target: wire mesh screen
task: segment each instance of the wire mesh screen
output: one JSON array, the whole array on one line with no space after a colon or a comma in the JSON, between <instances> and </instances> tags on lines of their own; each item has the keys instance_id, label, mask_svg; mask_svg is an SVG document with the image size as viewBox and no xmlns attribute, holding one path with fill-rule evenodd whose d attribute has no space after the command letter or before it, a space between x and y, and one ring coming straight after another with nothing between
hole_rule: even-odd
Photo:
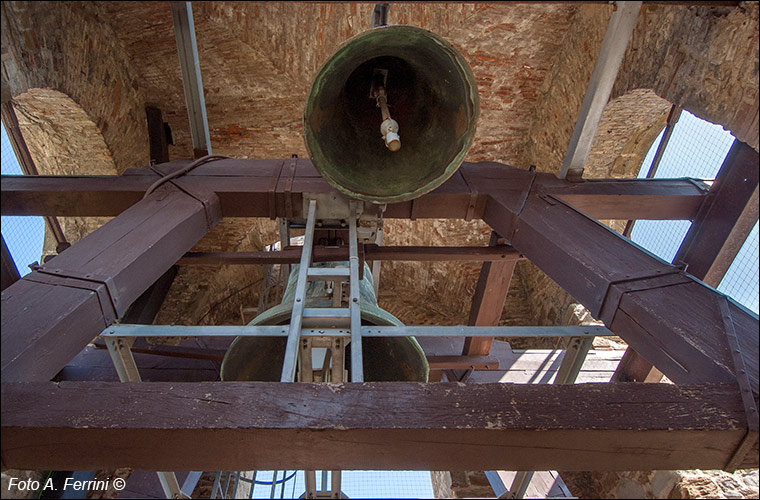
<instances>
[{"instance_id":1,"label":"wire mesh screen","mask_svg":"<svg viewBox=\"0 0 760 500\"><path fill-rule=\"evenodd\" d=\"M41 259L44 234L44 218L36 216L1 216L0 221L0 227L9 251L16 265L19 275L24 276L30 272L28 265L33 262ZM5 175L21 175L22 172L3 124L0 157L2 163L1 172Z\"/></svg>"},{"instance_id":2,"label":"wire mesh screen","mask_svg":"<svg viewBox=\"0 0 760 500\"><path fill-rule=\"evenodd\" d=\"M715 178L734 140L733 136L721 127L702 120L687 112L683 111L673 131L656 172L654 178L670 178L689 177L707 179ZM757 314L758 311L758 238L757 223L718 289ZM631 235L631 240L667 262L671 262L675 255L691 225L691 221L657 221L641 220L635 222ZM643 162L638 177L642 179L646 177L663 133L654 142Z\"/></svg>"},{"instance_id":3,"label":"wire mesh screen","mask_svg":"<svg viewBox=\"0 0 760 500\"><path fill-rule=\"evenodd\" d=\"M756 222L753 228L720 284L718 290L730 296L756 314L760 313L758 308L760 281L758 270L758 223Z\"/></svg>"},{"instance_id":4,"label":"wire mesh screen","mask_svg":"<svg viewBox=\"0 0 760 500\"><path fill-rule=\"evenodd\" d=\"M355 471L342 471L341 482L341 491L349 498L434 498L431 477L428 471ZM238 498L246 497L258 499L265 498L298 498L306 492L304 471L256 471L255 474L249 470L240 474L241 489L234 492ZM227 479L228 475L222 475L218 481L217 495L212 495L213 498L233 498L234 480L231 487ZM323 471L316 471L316 491L325 491L331 489L332 472L326 471L326 481L323 485ZM253 481L253 490L243 484Z\"/></svg>"}]
</instances>

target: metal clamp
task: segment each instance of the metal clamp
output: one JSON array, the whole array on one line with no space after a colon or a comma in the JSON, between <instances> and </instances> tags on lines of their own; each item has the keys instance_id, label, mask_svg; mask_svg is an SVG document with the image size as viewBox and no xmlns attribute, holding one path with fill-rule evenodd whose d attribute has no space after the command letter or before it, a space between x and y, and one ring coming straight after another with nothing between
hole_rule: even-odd
<instances>
[{"instance_id":1,"label":"metal clamp","mask_svg":"<svg viewBox=\"0 0 760 500\"><path fill-rule=\"evenodd\" d=\"M104 321L109 325L125 312L127 306L123 306L116 291L111 277L100 276L87 273L83 274L78 272L48 268L40 265L36 271L23 278L29 281L86 290L95 292L98 298Z\"/></svg>"},{"instance_id":2,"label":"metal clamp","mask_svg":"<svg viewBox=\"0 0 760 500\"><path fill-rule=\"evenodd\" d=\"M747 419L747 432L727 463L723 470L732 472L736 469L758 440L758 409L752 393L749 377L737 338L727 297L723 296L718 298L720 310L729 347L733 360L736 379L738 384Z\"/></svg>"},{"instance_id":3,"label":"metal clamp","mask_svg":"<svg viewBox=\"0 0 760 500\"><path fill-rule=\"evenodd\" d=\"M202 190L198 191L189 187L182 177L171 179L165 183L170 184L184 193L200 202L203 206L208 230L211 231L222 217L221 204L219 199L215 192ZM162 176L172 173L165 166L166 164L150 166L150 169Z\"/></svg>"}]
</instances>

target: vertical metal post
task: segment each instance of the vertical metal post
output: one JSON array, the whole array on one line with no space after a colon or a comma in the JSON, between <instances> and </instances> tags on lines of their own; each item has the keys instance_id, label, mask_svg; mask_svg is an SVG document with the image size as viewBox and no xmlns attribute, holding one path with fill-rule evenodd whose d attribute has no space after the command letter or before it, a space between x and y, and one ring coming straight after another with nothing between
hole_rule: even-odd
<instances>
[{"instance_id":1,"label":"vertical metal post","mask_svg":"<svg viewBox=\"0 0 760 500\"><path fill-rule=\"evenodd\" d=\"M590 349L593 344L594 337L574 337L568 340L568 343L563 360L555 377L554 384L573 384L576 380L582 366Z\"/></svg>"},{"instance_id":2,"label":"vertical metal post","mask_svg":"<svg viewBox=\"0 0 760 500\"><path fill-rule=\"evenodd\" d=\"M116 369L118 375L121 382L141 382L141 378L130 347L134 342L136 338L123 338L105 337L105 341L110 355ZM157 472L158 479L167 498L185 498L174 472Z\"/></svg>"},{"instance_id":3,"label":"vertical metal post","mask_svg":"<svg viewBox=\"0 0 760 500\"><path fill-rule=\"evenodd\" d=\"M379 296L379 284L381 265L381 261L375 260L372 264L371 272L372 276L374 290L376 296ZM377 245L382 245L383 237L383 231L381 227L378 227L377 231L376 242Z\"/></svg>"},{"instance_id":4,"label":"vertical metal post","mask_svg":"<svg viewBox=\"0 0 760 500\"><path fill-rule=\"evenodd\" d=\"M342 472L334 469L331 473L331 486L332 498L336 498L338 499L342 498L341 487L341 476Z\"/></svg>"},{"instance_id":5,"label":"vertical metal post","mask_svg":"<svg viewBox=\"0 0 760 500\"><path fill-rule=\"evenodd\" d=\"M357 224L357 212L356 201L350 200L349 231L350 292L349 305L350 310L351 344L351 382L363 382L363 370L361 324L359 270Z\"/></svg>"},{"instance_id":6,"label":"vertical metal post","mask_svg":"<svg viewBox=\"0 0 760 500\"><path fill-rule=\"evenodd\" d=\"M306 227L304 237L304 244L301 256L294 301L291 317L281 379L281 382L294 382L303 316L308 271L311 261L315 226L316 222L316 200L312 199L309 204Z\"/></svg>"},{"instance_id":7,"label":"vertical metal post","mask_svg":"<svg viewBox=\"0 0 760 500\"><path fill-rule=\"evenodd\" d=\"M305 478L305 482L306 498L316 498L316 471L304 471Z\"/></svg>"},{"instance_id":8,"label":"vertical metal post","mask_svg":"<svg viewBox=\"0 0 760 500\"><path fill-rule=\"evenodd\" d=\"M523 499L534 473L533 471L518 471L509 490L499 497L501 498L518 499Z\"/></svg>"},{"instance_id":9,"label":"vertical metal post","mask_svg":"<svg viewBox=\"0 0 760 500\"><path fill-rule=\"evenodd\" d=\"M141 378L132 353L130 347L136 340L134 337L130 338L106 337L104 339L118 375L121 382L141 382Z\"/></svg>"},{"instance_id":10,"label":"vertical metal post","mask_svg":"<svg viewBox=\"0 0 760 500\"><path fill-rule=\"evenodd\" d=\"M611 17L600 50L564 160L558 177L562 179L568 177L572 179L580 179L605 107L609 99L619 68L621 64L641 6L641 1L616 2L616 8Z\"/></svg>"},{"instance_id":11,"label":"vertical metal post","mask_svg":"<svg viewBox=\"0 0 760 500\"><path fill-rule=\"evenodd\" d=\"M172 472L157 472L157 475L167 499L184 498L184 496L181 490L175 474Z\"/></svg>"},{"instance_id":12,"label":"vertical metal post","mask_svg":"<svg viewBox=\"0 0 760 500\"><path fill-rule=\"evenodd\" d=\"M194 151L196 157L212 154L203 88L192 11L191 2L172 2L171 7L180 66L181 70L185 98L188 114Z\"/></svg>"}]
</instances>

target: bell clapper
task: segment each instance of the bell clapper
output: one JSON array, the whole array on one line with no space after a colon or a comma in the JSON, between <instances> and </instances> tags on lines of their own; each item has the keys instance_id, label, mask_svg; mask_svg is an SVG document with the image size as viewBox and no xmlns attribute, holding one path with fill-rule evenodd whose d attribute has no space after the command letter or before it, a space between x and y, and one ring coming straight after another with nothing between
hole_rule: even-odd
<instances>
[{"instance_id":1,"label":"bell clapper","mask_svg":"<svg viewBox=\"0 0 760 500\"><path fill-rule=\"evenodd\" d=\"M380 107L383 121L380 128L382 137L388 149L393 152L397 151L401 148L398 123L391 118L388 108L385 84L387 77L387 70L383 70L375 69L375 73L373 76L373 82L370 96L376 99L377 107Z\"/></svg>"}]
</instances>

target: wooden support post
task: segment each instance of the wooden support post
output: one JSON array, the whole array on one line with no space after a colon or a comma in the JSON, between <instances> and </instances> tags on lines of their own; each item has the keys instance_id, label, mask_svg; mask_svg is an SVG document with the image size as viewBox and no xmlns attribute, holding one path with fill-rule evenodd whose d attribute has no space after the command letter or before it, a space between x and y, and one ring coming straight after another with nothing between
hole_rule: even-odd
<instances>
[{"instance_id":1,"label":"wooden support post","mask_svg":"<svg viewBox=\"0 0 760 500\"><path fill-rule=\"evenodd\" d=\"M498 326L508 293L515 266L516 260L504 262L484 262L481 269L472 303L468 322L469 326ZM493 341L493 337L466 337L462 355L467 356L486 356L490 353L490 349ZM489 246L497 245L498 233L492 232Z\"/></svg>"},{"instance_id":2,"label":"wooden support post","mask_svg":"<svg viewBox=\"0 0 760 500\"><path fill-rule=\"evenodd\" d=\"M4 237L2 237L2 255L0 271L0 290L5 290L6 288L20 279L19 273L5 242Z\"/></svg>"},{"instance_id":3,"label":"wooden support post","mask_svg":"<svg viewBox=\"0 0 760 500\"><path fill-rule=\"evenodd\" d=\"M758 173L760 169L757 152L746 144L735 140L721 167L716 179L673 260L677 264L685 264L689 273L713 288L717 288L758 218ZM617 381L660 381L662 373L633 349L628 348L611 380Z\"/></svg>"},{"instance_id":4,"label":"wooden support post","mask_svg":"<svg viewBox=\"0 0 760 500\"><path fill-rule=\"evenodd\" d=\"M118 317L182 255L216 224L220 215L218 200L214 194L200 195L201 201L168 185L135 205L35 271L26 276L2 292L2 377L3 381L49 380L90 341Z\"/></svg>"},{"instance_id":5,"label":"wooden support post","mask_svg":"<svg viewBox=\"0 0 760 500\"><path fill-rule=\"evenodd\" d=\"M145 324L149 325L153 323L164 301L178 270L177 266L172 266L133 303L121 319L121 323L130 324Z\"/></svg>"},{"instance_id":6,"label":"wooden support post","mask_svg":"<svg viewBox=\"0 0 760 500\"><path fill-rule=\"evenodd\" d=\"M618 234L550 195L531 194L514 222L515 214L503 206L502 215L498 218L495 200L487 222L501 234L511 234L511 244L591 311L592 315L604 321L607 326L676 383L687 384L714 382L735 382L734 365L728 346L726 324L721 313L721 295L681 272L676 267L661 261L640 250ZM749 367L755 396L757 392L758 321L741 309L732 305L730 322L742 347L741 356ZM541 193L539 184L534 191ZM507 231L514 225L513 234Z\"/></svg>"},{"instance_id":7,"label":"wooden support post","mask_svg":"<svg viewBox=\"0 0 760 500\"><path fill-rule=\"evenodd\" d=\"M742 142L735 140L716 178L674 259L675 263L683 262L688 265L687 272L713 287L717 287L758 219L758 173L760 169L759 155L753 148Z\"/></svg>"},{"instance_id":8,"label":"wooden support post","mask_svg":"<svg viewBox=\"0 0 760 500\"><path fill-rule=\"evenodd\" d=\"M170 139L167 135L167 124L164 123L161 110L151 106L146 106L146 112L150 150L150 160L156 163L165 163L170 161L168 147L170 143Z\"/></svg>"},{"instance_id":9,"label":"wooden support post","mask_svg":"<svg viewBox=\"0 0 760 500\"><path fill-rule=\"evenodd\" d=\"M590 470L625 470L722 468L744 437L746 424L742 400L733 384L713 384L681 387L669 384L607 384L533 385L490 383L461 385L454 383L432 384L402 383L291 384L258 382L154 383L137 384L72 382L2 383L0 445L4 466L25 469L75 470L116 467L133 467L145 470L263 470L281 469L320 470L380 469L475 470L576 470L579 463ZM756 451L740 461L741 467L758 467Z\"/></svg>"}]
</instances>

